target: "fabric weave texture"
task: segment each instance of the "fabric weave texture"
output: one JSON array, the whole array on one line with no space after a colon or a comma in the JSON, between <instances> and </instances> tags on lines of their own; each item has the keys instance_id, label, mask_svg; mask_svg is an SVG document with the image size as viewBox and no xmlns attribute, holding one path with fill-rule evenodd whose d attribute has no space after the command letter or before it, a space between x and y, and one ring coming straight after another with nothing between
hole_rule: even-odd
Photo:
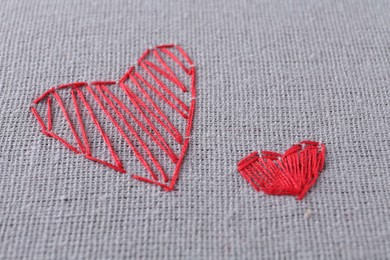
<instances>
[{"instance_id":1,"label":"fabric weave texture","mask_svg":"<svg viewBox=\"0 0 390 260\"><path fill-rule=\"evenodd\" d=\"M104 1L48 0L16 1L0 0L0 259L386 259L390 258L390 105L389 101L390 87L390 1L334 0L185 1L120 0ZM39 127L28 109L33 99L50 87L70 82L117 78L133 65L146 48L165 43L179 43L195 62L197 70L197 107L191 141L175 192L166 193L157 187L132 180L129 174L123 175L71 153L59 143L40 134ZM288 196L271 196L255 192L236 170L237 162L252 151L261 150L283 151L295 143L306 139L321 141L327 145L326 166L317 182L302 202Z\"/></svg>"}]
</instances>

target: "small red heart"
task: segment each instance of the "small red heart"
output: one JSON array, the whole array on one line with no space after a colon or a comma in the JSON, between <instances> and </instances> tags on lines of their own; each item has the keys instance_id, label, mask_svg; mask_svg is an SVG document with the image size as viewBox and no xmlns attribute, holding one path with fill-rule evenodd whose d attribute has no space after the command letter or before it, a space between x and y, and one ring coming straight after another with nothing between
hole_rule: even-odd
<instances>
[{"instance_id":1,"label":"small red heart","mask_svg":"<svg viewBox=\"0 0 390 260\"><path fill-rule=\"evenodd\" d=\"M141 175L132 175L135 179L158 185L169 191L174 189L189 143L195 109L195 68L193 62L180 46L171 44L158 46L145 52L138 61L138 65L130 68L119 81L96 81L91 83L79 82L62 85L51 88L35 100L31 110L41 127L42 133L57 140L72 151L83 155L88 159L105 165L122 173L127 173L120 157L110 132L103 129L107 125L115 126L117 136L127 143L130 149L129 156L135 156L146 172ZM111 158L97 158L91 144L95 141L92 136L93 131L100 132L99 141L104 142ZM57 129L66 129L72 138L61 137ZM53 112L56 107L62 116L58 123Z\"/></svg>"},{"instance_id":2,"label":"small red heart","mask_svg":"<svg viewBox=\"0 0 390 260\"><path fill-rule=\"evenodd\" d=\"M238 163L238 170L241 174L253 187L257 191L262 190L264 193L272 195L289 195L296 196L298 200L302 200L309 190L316 182L324 166L326 149L324 144L313 141L304 141L294 145L283 154L270 151L262 151L262 156L259 156L258 152L253 152Z\"/></svg>"}]
</instances>

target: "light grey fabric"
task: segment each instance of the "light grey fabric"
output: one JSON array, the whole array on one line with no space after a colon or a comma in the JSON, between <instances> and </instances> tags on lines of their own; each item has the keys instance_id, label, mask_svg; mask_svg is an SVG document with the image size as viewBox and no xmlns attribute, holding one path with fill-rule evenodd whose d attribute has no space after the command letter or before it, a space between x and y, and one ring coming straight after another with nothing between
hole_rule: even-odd
<instances>
[{"instance_id":1,"label":"light grey fabric","mask_svg":"<svg viewBox=\"0 0 390 260\"><path fill-rule=\"evenodd\" d=\"M157 259L390 259L390 131L390 14L390 2L386 0L368 1L339 0L329 1L272 0L268 1L119 1L65 1L61 0L15 1L0 0L0 7L0 231L0 259L112 259L116 258ZM191 144L175 192L167 193L75 155L53 140L40 134L38 125L29 111L31 101L49 87L68 82L118 78L149 47L169 42L180 43L195 61L197 68L198 104ZM292 197L267 196L256 192L236 173L236 162L251 151L266 149L282 151L302 139L322 140L328 147L325 171L305 200L298 202Z\"/></svg>"}]
</instances>

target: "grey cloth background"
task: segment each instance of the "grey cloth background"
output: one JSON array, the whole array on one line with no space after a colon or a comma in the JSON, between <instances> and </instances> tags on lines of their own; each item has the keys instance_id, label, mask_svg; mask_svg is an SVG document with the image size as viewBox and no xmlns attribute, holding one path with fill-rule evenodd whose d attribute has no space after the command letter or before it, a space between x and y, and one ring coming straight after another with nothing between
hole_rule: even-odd
<instances>
[{"instance_id":1,"label":"grey cloth background","mask_svg":"<svg viewBox=\"0 0 390 260\"><path fill-rule=\"evenodd\" d=\"M264 1L124 1L77 1L50 0L12 1L0 0L0 13L0 252L0 259L270 259L390 259L390 131L390 69L390 2L385 0L371 1L336 0L312 1ZM40 134L38 125L29 111L31 101L49 87L68 82L119 78L147 47L172 42L181 44L197 64L198 101L192 140L175 192L165 193L156 187L139 182L100 165L76 156L57 142ZM268 196L255 192L236 171L236 162L251 151L269 149L282 151L303 139L321 140L327 144L328 150L325 170L305 200L298 202L292 197Z\"/></svg>"}]
</instances>

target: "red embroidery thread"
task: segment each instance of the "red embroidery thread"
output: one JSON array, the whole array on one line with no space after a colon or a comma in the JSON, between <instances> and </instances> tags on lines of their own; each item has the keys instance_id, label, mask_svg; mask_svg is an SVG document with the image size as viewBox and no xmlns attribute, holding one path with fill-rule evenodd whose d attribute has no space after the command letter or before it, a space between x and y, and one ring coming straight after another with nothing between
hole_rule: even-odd
<instances>
[{"instance_id":1,"label":"red embroidery thread","mask_svg":"<svg viewBox=\"0 0 390 260\"><path fill-rule=\"evenodd\" d=\"M178 178L188 146L193 123L196 101L195 74L195 67L192 61L183 49L179 45L167 44L145 51L138 61L138 66L131 67L119 81L96 81L89 84L85 82L77 82L53 87L34 100L31 111L39 123L42 133L57 140L69 149L77 154L82 154L88 159L105 165L119 172L127 173L108 135L103 129L101 125L102 118L98 118L91 106L91 102L86 99L87 94L103 112L106 120L112 124L131 149L138 160L149 174L150 178L138 175L132 175L135 179L160 186L167 191L173 190ZM93 154L90 144L89 136L85 126L85 117L80 110L85 110L104 141L112 158L113 164L106 159L96 158ZM72 145L70 141L66 140L55 133L52 114L53 102L58 105L73 137L78 145ZM163 158L157 158L150 148L150 143L158 146L174 165L174 172L169 174L160 163ZM182 134L162 108L164 104L180 116L186 125ZM132 109L123 102L119 96L114 94L110 88L118 86L130 102ZM191 99L189 105L174 93L178 90L182 92L189 92ZM72 103L65 105L59 93L63 91L70 91ZM41 116L36 105L46 102L46 118ZM182 73L188 77L189 87L178 77L177 73ZM175 142L180 145L181 149L178 155L172 147ZM75 119L71 119L67 106L73 108ZM173 90L164 82L169 82L178 89ZM134 128L135 124L147 138L141 138L141 132Z\"/></svg>"},{"instance_id":2,"label":"red embroidery thread","mask_svg":"<svg viewBox=\"0 0 390 260\"><path fill-rule=\"evenodd\" d=\"M238 170L245 180L249 182L256 191L262 191L267 194L274 195L289 195L296 196L298 201L303 199L309 190L316 182L324 166L326 149L324 144L313 141L303 141L294 145L283 154L270 151L263 151L260 157L257 151L250 154L238 163Z\"/></svg>"}]
</instances>

